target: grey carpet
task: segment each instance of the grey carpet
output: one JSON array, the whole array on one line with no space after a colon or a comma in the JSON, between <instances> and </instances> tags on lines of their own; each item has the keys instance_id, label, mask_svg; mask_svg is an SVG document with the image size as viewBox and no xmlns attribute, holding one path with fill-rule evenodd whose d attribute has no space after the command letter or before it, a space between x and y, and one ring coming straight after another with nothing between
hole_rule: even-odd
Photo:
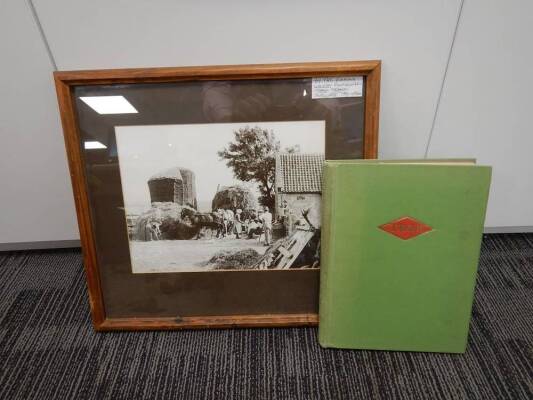
<instances>
[{"instance_id":1,"label":"grey carpet","mask_svg":"<svg viewBox=\"0 0 533 400\"><path fill-rule=\"evenodd\" d=\"M98 333L92 331L80 252L75 250L0 253L0 399L198 399L390 399L449 398L466 399L524 399L533 397L533 234L487 235L484 239L468 349L466 355L454 355L367 351L324 350L318 346L316 329L250 329L170 332Z\"/></svg>"}]
</instances>

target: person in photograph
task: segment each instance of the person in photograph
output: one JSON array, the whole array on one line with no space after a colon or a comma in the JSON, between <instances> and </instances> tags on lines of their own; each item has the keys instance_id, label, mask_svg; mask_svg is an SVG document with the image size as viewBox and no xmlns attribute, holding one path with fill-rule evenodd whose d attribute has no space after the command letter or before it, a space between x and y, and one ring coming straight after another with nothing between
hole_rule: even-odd
<instances>
[{"instance_id":1,"label":"person in photograph","mask_svg":"<svg viewBox=\"0 0 533 400\"><path fill-rule=\"evenodd\" d=\"M241 232L247 235L249 231L249 227L250 221L251 221L249 216L246 216L244 219L241 213L242 227Z\"/></svg>"},{"instance_id":2,"label":"person in photograph","mask_svg":"<svg viewBox=\"0 0 533 400\"><path fill-rule=\"evenodd\" d=\"M272 237L272 215L270 212L269 208L265 206L264 211L261 217L260 216L263 226L263 227L265 238L265 246L269 246L271 245Z\"/></svg>"},{"instance_id":3,"label":"person in photograph","mask_svg":"<svg viewBox=\"0 0 533 400\"><path fill-rule=\"evenodd\" d=\"M260 223L258 219L251 219L248 224L248 228L247 235L248 239L253 239L255 234L256 235L261 235L262 227L261 229L262 224Z\"/></svg>"},{"instance_id":4,"label":"person in photograph","mask_svg":"<svg viewBox=\"0 0 533 400\"><path fill-rule=\"evenodd\" d=\"M145 237L147 241L151 241L160 240L161 238L160 224L157 220L153 220L146 223L145 228Z\"/></svg>"},{"instance_id":5,"label":"person in photograph","mask_svg":"<svg viewBox=\"0 0 533 400\"><path fill-rule=\"evenodd\" d=\"M226 231L226 236L232 233L234 229L234 217L235 219L234 213L231 209L227 209L225 210L224 211L224 223Z\"/></svg>"},{"instance_id":6,"label":"person in photograph","mask_svg":"<svg viewBox=\"0 0 533 400\"><path fill-rule=\"evenodd\" d=\"M228 226L228 222L227 215L224 209L218 208L216 212L216 215L219 220L221 224L220 235L221 236L217 235L217 238L221 237L222 238L226 237L228 232L227 230Z\"/></svg>"},{"instance_id":7,"label":"person in photograph","mask_svg":"<svg viewBox=\"0 0 533 400\"><path fill-rule=\"evenodd\" d=\"M237 209L234 218L234 228L236 236L236 239L240 239L240 233L242 233L242 222L241 215L242 211L241 209Z\"/></svg>"},{"instance_id":8,"label":"person in photograph","mask_svg":"<svg viewBox=\"0 0 533 400\"><path fill-rule=\"evenodd\" d=\"M262 217L264 210L263 212L263 208L260 208L257 212L257 216L255 220L257 226L255 230L258 236L258 241L260 242L264 233Z\"/></svg>"}]
</instances>

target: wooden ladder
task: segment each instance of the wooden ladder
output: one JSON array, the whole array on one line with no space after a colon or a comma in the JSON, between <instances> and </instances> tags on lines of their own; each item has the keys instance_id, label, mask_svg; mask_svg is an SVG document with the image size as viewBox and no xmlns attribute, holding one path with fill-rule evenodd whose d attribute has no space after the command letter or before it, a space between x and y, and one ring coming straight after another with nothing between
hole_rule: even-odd
<instances>
[{"instance_id":1,"label":"wooden ladder","mask_svg":"<svg viewBox=\"0 0 533 400\"><path fill-rule=\"evenodd\" d=\"M314 233L313 231L305 230L297 230L287 238L280 240L272 246L258 262L257 265L259 269L267 269L274 266L280 269L289 269L312 237L313 237Z\"/></svg>"}]
</instances>

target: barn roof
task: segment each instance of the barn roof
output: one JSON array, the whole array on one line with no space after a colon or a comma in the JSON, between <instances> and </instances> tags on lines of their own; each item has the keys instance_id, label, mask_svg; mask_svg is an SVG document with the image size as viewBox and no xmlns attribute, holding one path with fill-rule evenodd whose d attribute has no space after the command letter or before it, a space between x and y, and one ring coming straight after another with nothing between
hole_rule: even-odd
<instances>
[{"instance_id":1,"label":"barn roof","mask_svg":"<svg viewBox=\"0 0 533 400\"><path fill-rule=\"evenodd\" d=\"M322 168L324 160L324 154L319 154L282 153L277 155L276 160L276 180L275 184L277 189L283 193L320 193L322 189Z\"/></svg>"}]
</instances>

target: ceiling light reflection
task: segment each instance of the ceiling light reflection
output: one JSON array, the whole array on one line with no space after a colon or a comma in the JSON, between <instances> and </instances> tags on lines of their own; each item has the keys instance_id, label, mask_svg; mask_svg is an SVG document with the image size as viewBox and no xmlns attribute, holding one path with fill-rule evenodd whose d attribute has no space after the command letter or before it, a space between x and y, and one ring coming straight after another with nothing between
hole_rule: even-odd
<instances>
[{"instance_id":1,"label":"ceiling light reflection","mask_svg":"<svg viewBox=\"0 0 533 400\"><path fill-rule=\"evenodd\" d=\"M87 149L106 149L107 147L105 145L98 141L85 141L84 144L84 148Z\"/></svg>"},{"instance_id":2,"label":"ceiling light reflection","mask_svg":"<svg viewBox=\"0 0 533 400\"><path fill-rule=\"evenodd\" d=\"M124 96L87 96L85 97L80 97L80 99L95 111L99 114L124 114L139 113Z\"/></svg>"}]
</instances>

